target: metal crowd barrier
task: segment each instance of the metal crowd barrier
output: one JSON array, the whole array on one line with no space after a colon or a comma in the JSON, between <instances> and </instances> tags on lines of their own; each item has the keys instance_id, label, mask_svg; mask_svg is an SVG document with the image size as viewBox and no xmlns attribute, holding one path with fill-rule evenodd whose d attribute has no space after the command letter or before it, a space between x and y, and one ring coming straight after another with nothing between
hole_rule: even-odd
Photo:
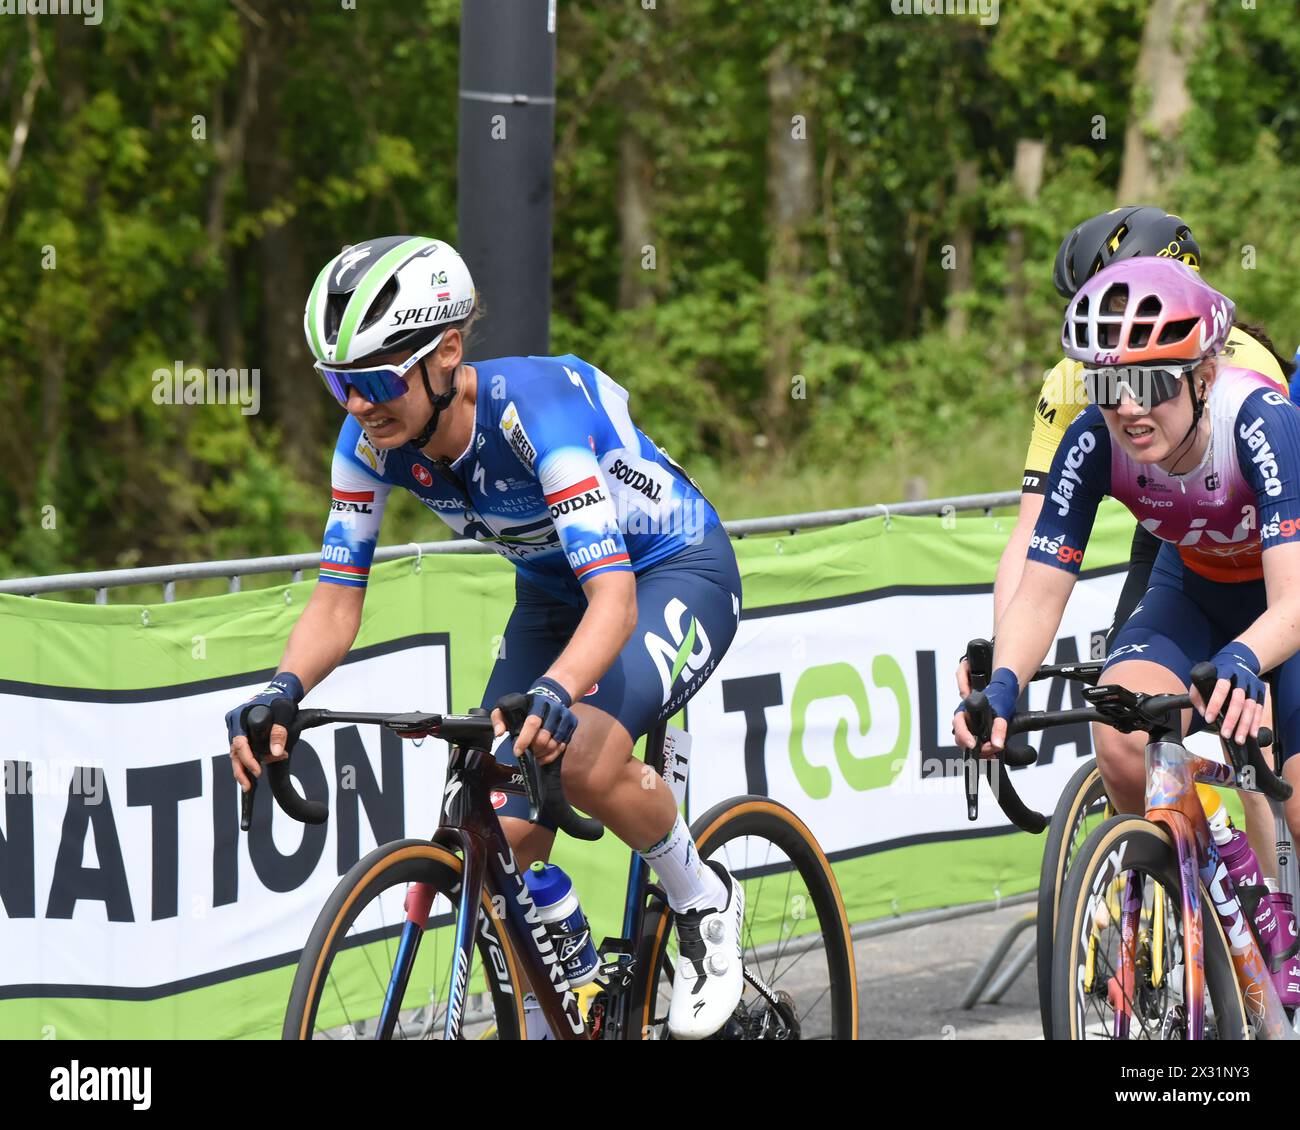
<instances>
[{"instance_id":1,"label":"metal crowd barrier","mask_svg":"<svg viewBox=\"0 0 1300 1130\"><path fill-rule=\"evenodd\" d=\"M94 571L0 581L0 593L30 596L93 589L96 604L107 604L109 589L148 584L163 584L163 601L174 602L176 582L226 577L231 592L239 592L243 576L287 571L295 582L319 564L319 552L302 554L191 563L120 570ZM729 521L723 525L734 539L767 534L790 534L875 517L940 515L981 511L988 515L995 509L1018 505L1019 491L1006 491ZM1035 893L1014 897L894 916L853 925L852 934L856 940L1034 900ZM455 553L492 553L491 548L468 539L384 546L377 549L372 560L377 563L413 556ZM961 1003L962 1009L974 1006L1015 938L1033 919L1029 916L1013 925L974 978ZM985 1002L997 1001L1032 959L1032 942L1004 973Z\"/></svg>"},{"instance_id":2,"label":"metal crowd barrier","mask_svg":"<svg viewBox=\"0 0 1300 1130\"><path fill-rule=\"evenodd\" d=\"M149 584L163 584L163 602L174 601L176 582L215 578L228 578L230 592L239 592L243 576L287 571L295 582L302 579L304 571L319 567L319 552L292 555L189 563L141 568L73 573L0 581L0 593L31 596L94 589L96 604L107 604L109 589ZM875 517L936 515L976 511L990 513L995 509L1018 504L1019 492L1010 491L821 511L723 522L729 534L734 538L815 529ZM471 540L455 540L378 547L373 558L375 564L405 557L451 553L492 553L492 548Z\"/></svg>"}]
</instances>

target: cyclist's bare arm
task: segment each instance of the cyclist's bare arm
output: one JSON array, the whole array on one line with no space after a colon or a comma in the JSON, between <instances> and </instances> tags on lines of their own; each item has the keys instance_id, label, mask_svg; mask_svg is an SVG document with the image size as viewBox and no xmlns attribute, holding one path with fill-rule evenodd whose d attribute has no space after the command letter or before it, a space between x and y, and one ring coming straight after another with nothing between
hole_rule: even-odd
<instances>
[{"instance_id":1,"label":"cyclist's bare arm","mask_svg":"<svg viewBox=\"0 0 1300 1130\"><path fill-rule=\"evenodd\" d=\"M318 582L288 639L278 671L291 671L301 679L305 692L321 682L347 655L359 631L365 588ZM241 788L247 791L251 778L261 776L261 767L244 737L239 735L232 745L234 774ZM283 759L287 731L279 725L272 727L270 744L273 761Z\"/></svg>"},{"instance_id":2,"label":"cyclist's bare arm","mask_svg":"<svg viewBox=\"0 0 1300 1130\"><path fill-rule=\"evenodd\" d=\"M999 561L994 586L994 625L995 631L1017 591L1024 571L1031 538L1042 509L1044 497L1041 493L1021 493L1017 522Z\"/></svg>"},{"instance_id":3,"label":"cyclist's bare arm","mask_svg":"<svg viewBox=\"0 0 1300 1130\"><path fill-rule=\"evenodd\" d=\"M1074 573L1037 562L1025 564L1021 581L999 624L993 662L994 670L1005 666L1012 671L1023 686L1038 669L1049 651L1076 580ZM970 748L974 740L963 712L954 716L954 731L959 747ZM1005 744L1006 720L999 718L994 721L991 737L994 749L1001 749Z\"/></svg>"},{"instance_id":4,"label":"cyclist's bare arm","mask_svg":"<svg viewBox=\"0 0 1300 1130\"><path fill-rule=\"evenodd\" d=\"M298 675L306 692L319 683L341 663L351 649L360 627L366 588L328 583L317 583L287 642L279 669L291 671Z\"/></svg>"},{"instance_id":5,"label":"cyclist's bare arm","mask_svg":"<svg viewBox=\"0 0 1300 1130\"><path fill-rule=\"evenodd\" d=\"M1019 585L1024 568L1031 538L1043 505L1043 494L1024 492L1021 496L1017 522L999 560L994 585L994 628L995 632ZM959 661L956 677L959 693L964 696L970 692L968 663L964 658Z\"/></svg>"},{"instance_id":6,"label":"cyclist's bare arm","mask_svg":"<svg viewBox=\"0 0 1300 1130\"><path fill-rule=\"evenodd\" d=\"M607 572L591 578L583 586L588 606L568 644L544 675L562 685L576 704L610 667L630 638L637 622L637 608L635 574L629 570ZM534 751L544 763L563 750L547 737L539 747L533 745L541 722L536 716L530 716L515 743L516 752L534 746ZM504 722L498 712L493 712L498 734L504 733Z\"/></svg>"}]
</instances>

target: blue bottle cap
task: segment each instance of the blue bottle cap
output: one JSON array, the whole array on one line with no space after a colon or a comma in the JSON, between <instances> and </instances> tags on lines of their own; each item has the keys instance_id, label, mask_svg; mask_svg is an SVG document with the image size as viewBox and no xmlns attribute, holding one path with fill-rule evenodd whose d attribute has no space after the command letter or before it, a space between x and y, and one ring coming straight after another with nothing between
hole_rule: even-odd
<instances>
[{"instance_id":1,"label":"blue bottle cap","mask_svg":"<svg viewBox=\"0 0 1300 1130\"><path fill-rule=\"evenodd\" d=\"M544 906L551 906L563 900L572 890L572 881L562 869L557 866L539 861L533 864L523 877L535 903Z\"/></svg>"}]
</instances>

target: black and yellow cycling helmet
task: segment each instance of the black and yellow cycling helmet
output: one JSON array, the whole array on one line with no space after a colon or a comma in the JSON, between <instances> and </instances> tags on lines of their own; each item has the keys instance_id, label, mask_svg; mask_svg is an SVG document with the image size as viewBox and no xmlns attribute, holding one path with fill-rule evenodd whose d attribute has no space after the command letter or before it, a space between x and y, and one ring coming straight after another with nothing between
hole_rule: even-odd
<instances>
[{"instance_id":1,"label":"black and yellow cycling helmet","mask_svg":"<svg viewBox=\"0 0 1300 1130\"><path fill-rule=\"evenodd\" d=\"M1053 276L1055 288L1064 298L1071 298L1088 279L1113 262L1140 256L1157 256L1179 261L1196 270L1200 269L1200 249L1184 220L1159 208L1150 206L1132 206L1118 208L1089 218L1075 227L1062 242L1056 255Z\"/></svg>"}]
</instances>

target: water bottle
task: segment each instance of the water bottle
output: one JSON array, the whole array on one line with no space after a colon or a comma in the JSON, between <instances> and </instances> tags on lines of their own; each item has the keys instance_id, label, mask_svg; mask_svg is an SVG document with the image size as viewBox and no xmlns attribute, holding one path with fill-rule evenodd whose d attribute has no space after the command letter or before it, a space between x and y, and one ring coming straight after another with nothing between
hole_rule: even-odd
<instances>
[{"instance_id":1,"label":"water bottle","mask_svg":"<svg viewBox=\"0 0 1300 1130\"><path fill-rule=\"evenodd\" d=\"M1277 952L1281 952L1278 921L1272 901L1267 897L1267 891L1257 858L1244 832L1233 826L1225 809L1220 802L1206 805L1209 827L1236 892L1244 907L1251 907L1251 918L1266 958ZM1255 892L1248 888L1259 888Z\"/></svg>"},{"instance_id":2,"label":"water bottle","mask_svg":"<svg viewBox=\"0 0 1300 1130\"><path fill-rule=\"evenodd\" d=\"M571 880L560 867L537 861L523 876L542 922L546 925L569 983L574 988L587 984L596 977L599 961L590 933L590 927L580 905Z\"/></svg>"}]
</instances>

